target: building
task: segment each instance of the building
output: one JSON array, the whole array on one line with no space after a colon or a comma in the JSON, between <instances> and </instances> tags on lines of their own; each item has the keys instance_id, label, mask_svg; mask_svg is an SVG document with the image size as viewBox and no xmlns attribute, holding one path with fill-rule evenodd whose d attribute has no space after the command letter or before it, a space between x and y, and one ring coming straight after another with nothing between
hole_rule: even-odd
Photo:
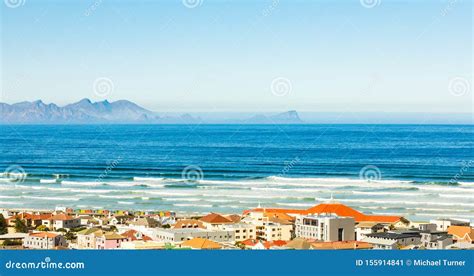
<instances>
[{"instance_id":1,"label":"building","mask_svg":"<svg viewBox=\"0 0 474 276\"><path fill-rule=\"evenodd\" d=\"M23 245L25 248L36 249L53 249L57 247L67 247L67 243L65 238L61 235L56 233L48 232L37 232L33 233L29 233L23 240Z\"/></svg>"},{"instance_id":2,"label":"building","mask_svg":"<svg viewBox=\"0 0 474 276\"><path fill-rule=\"evenodd\" d=\"M181 247L195 249L204 250L221 249L222 247L220 244L214 241L206 239L200 238L193 238L193 239L185 241L181 244Z\"/></svg>"},{"instance_id":3,"label":"building","mask_svg":"<svg viewBox=\"0 0 474 276\"><path fill-rule=\"evenodd\" d=\"M424 248L429 249L445 249L451 245L453 244L453 242L452 235L450 235L446 232L434 231L435 232L427 231L422 231L421 233L420 231L421 237L421 243Z\"/></svg>"},{"instance_id":4,"label":"building","mask_svg":"<svg viewBox=\"0 0 474 276\"><path fill-rule=\"evenodd\" d=\"M96 247L96 234L102 234L102 230L97 228L90 228L78 232L77 235L77 245L76 245L78 249L95 249Z\"/></svg>"},{"instance_id":5,"label":"building","mask_svg":"<svg viewBox=\"0 0 474 276\"><path fill-rule=\"evenodd\" d=\"M439 231L448 231L448 228L451 226L470 226L470 222L468 221L460 220L445 218L442 218L438 219L430 220L430 223L432 223L436 225L436 230Z\"/></svg>"},{"instance_id":6,"label":"building","mask_svg":"<svg viewBox=\"0 0 474 276\"><path fill-rule=\"evenodd\" d=\"M292 216L304 215L327 214L334 214L338 216L345 217L353 217L356 223L365 222L369 222L386 223L391 225L396 228L407 228L409 224L408 220L400 216L391 216L371 215L367 215L362 213L343 204L332 202L317 205L308 209L291 209L269 208L258 208L244 211L243 214L245 216L252 216L258 213L283 213Z\"/></svg>"},{"instance_id":7,"label":"building","mask_svg":"<svg viewBox=\"0 0 474 276\"><path fill-rule=\"evenodd\" d=\"M220 227L221 230L229 231L233 231L235 234L235 240L236 242L240 242L249 239L255 239L256 237L256 226L251 224L241 223L236 223L234 224L225 224L221 226Z\"/></svg>"},{"instance_id":8,"label":"building","mask_svg":"<svg viewBox=\"0 0 474 276\"><path fill-rule=\"evenodd\" d=\"M268 241L282 240L287 241L291 240L293 236L294 231L292 222L287 220L281 219L277 217L268 217L266 212L253 213L245 217L240 221L243 223L250 224L256 226L256 239Z\"/></svg>"},{"instance_id":9,"label":"building","mask_svg":"<svg viewBox=\"0 0 474 276\"><path fill-rule=\"evenodd\" d=\"M390 231L386 232L369 234L361 242L366 242L371 244L376 249L399 249L402 247L412 245L417 245L421 243L421 234L417 231Z\"/></svg>"},{"instance_id":10,"label":"building","mask_svg":"<svg viewBox=\"0 0 474 276\"><path fill-rule=\"evenodd\" d=\"M368 234L384 232L389 230L389 225L384 224L375 222L359 222L355 227L356 237L355 237L357 241L360 241L365 238Z\"/></svg>"},{"instance_id":11,"label":"building","mask_svg":"<svg viewBox=\"0 0 474 276\"><path fill-rule=\"evenodd\" d=\"M69 229L79 227L81 224L81 219L70 216L63 213L53 215L49 217L42 220L42 224L49 228L50 229L56 230L61 229Z\"/></svg>"},{"instance_id":12,"label":"building","mask_svg":"<svg viewBox=\"0 0 474 276\"><path fill-rule=\"evenodd\" d=\"M194 228L172 229L164 229L156 228L153 232L153 240L176 243L177 242L181 242L195 238L201 238L211 240L218 242L235 242L235 231L217 230L206 229Z\"/></svg>"},{"instance_id":13,"label":"building","mask_svg":"<svg viewBox=\"0 0 474 276\"><path fill-rule=\"evenodd\" d=\"M211 213L199 219L207 229L215 229L222 225L235 223L232 220L222 215L215 213Z\"/></svg>"},{"instance_id":14,"label":"building","mask_svg":"<svg viewBox=\"0 0 474 276\"><path fill-rule=\"evenodd\" d=\"M448 229L448 234L452 235L453 237L453 241L457 243L473 244L474 246L474 228L473 228L469 226L450 226Z\"/></svg>"},{"instance_id":15,"label":"building","mask_svg":"<svg viewBox=\"0 0 474 276\"><path fill-rule=\"evenodd\" d=\"M355 229L354 231L355 222L353 218L349 217L342 217L332 214L324 215L326 214L321 214L317 215L313 215L297 216L295 224L295 236L307 239L311 239L328 242L329 241L347 241L355 239Z\"/></svg>"},{"instance_id":16,"label":"building","mask_svg":"<svg viewBox=\"0 0 474 276\"><path fill-rule=\"evenodd\" d=\"M178 220L174 225L173 228L199 228L204 229L206 228L202 222L198 220L192 219L180 219L182 220Z\"/></svg>"},{"instance_id":17,"label":"building","mask_svg":"<svg viewBox=\"0 0 474 276\"><path fill-rule=\"evenodd\" d=\"M141 241L139 240L146 241L150 241L152 240L151 237L150 237L146 235L141 232L140 232L133 229L129 230L120 234L128 239L128 241Z\"/></svg>"},{"instance_id":18,"label":"building","mask_svg":"<svg viewBox=\"0 0 474 276\"><path fill-rule=\"evenodd\" d=\"M107 232L98 234L96 231L95 236L95 243L96 249L117 249L121 247L121 243L129 240L128 239L128 238L114 232Z\"/></svg>"}]
</instances>

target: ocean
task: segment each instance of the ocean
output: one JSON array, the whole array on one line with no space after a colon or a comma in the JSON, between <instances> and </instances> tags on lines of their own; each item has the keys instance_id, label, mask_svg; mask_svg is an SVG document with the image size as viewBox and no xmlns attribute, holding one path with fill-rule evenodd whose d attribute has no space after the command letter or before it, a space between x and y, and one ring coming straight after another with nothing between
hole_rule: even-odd
<instances>
[{"instance_id":1,"label":"ocean","mask_svg":"<svg viewBox=\"0 0 474 276\"><path fill-rule=\"evenodd\" d=\"M412 220L427 220L439 217L450 217L474 221L474 126L470 125L2 125L0 129L0 208L22 208L51 209L62 206L84 209L169 210L187 214L212 212L237 213L255 207L306 208L331 200L342 203L366 213L403 215Z\"/></svg>"}]
</instances>

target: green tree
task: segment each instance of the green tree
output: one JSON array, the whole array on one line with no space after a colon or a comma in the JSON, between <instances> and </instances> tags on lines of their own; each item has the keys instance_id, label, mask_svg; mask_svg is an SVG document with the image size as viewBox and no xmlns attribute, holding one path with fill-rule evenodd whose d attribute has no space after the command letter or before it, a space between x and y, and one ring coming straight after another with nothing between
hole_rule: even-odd
<instances>
[{"instance_id":1,"label":"green tree","mask_svg":"<svg viewBox=\"0 0 474 276\"><path fill-rule=\"evenodd\" d=\"M8 232L8 228L7 228L8 226L6 221L3 215L1 213L0 215L0 235L7 234Z\"/></svg>"},{"instance_id":2,"label":"green tree","mask_svg":"<svg viewBox=\"0 0 474 276\"><path fill-rule=\"evenodd\" d=\"M49 231L49 228L47 226L43 225L39 225L36 229L36 230L41 231Z\"/></svg>"},{"instance_id":3,"label":"green tree","mask_svg":"<svg viewBox=\"0 0 474 276\"><path fill-rule=\"evenodd\" d=\"M28 228L22 220L18 218L16 218L15 223L15 228L16 232L21 233L28 233Z\"/></svg>"},{"instance_id":4,"label":"green tree","mask_svg":"<svg viewBox=\"0 0 474 276\"><path fill-rule=\"evenodd\" d=\"M75 233L70 231L66 233L65 236L66 239L71 241L72 240L76 239L76 235L74 234Z\"/></svg>"}]
</instances>

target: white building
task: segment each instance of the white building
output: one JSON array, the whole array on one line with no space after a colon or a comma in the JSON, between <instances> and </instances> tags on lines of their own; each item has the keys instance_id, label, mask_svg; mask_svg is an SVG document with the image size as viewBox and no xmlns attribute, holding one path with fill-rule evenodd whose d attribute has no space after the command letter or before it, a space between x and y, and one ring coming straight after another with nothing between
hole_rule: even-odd
<instances>
[{"instance_id":1,"label":"white building","mask_svg":"<svg viewBox=\"0 0 474 276\"><path fill-rule=\"evenodd\" d=\"M180 242L188 240L195 238L201 238L210 240L218 242L235 242L235 231L218 230L214 230L197 228L164 229L160 228L155 228L151 237L153 240L165 242Z\"/></svg>"},{"instance_id":2,"label":"white building","mask_svg":"<svg viewBox=\"0 0 474 276\"><path fill-rule=\"evenodd\" d=\"M441 218L442 219L438 219L430 220L430 223L436 224L436 230L439 231L447 231L450 226L470 226L470 222L468 221L455 219Z\"/></svg>"},{"instance_id":3,"label":"white building","mask_svg":"<svg viewBox=\"0 0 474 276\"><path fill-rule=\"evenodd\" d=\"M320 215L297 216L295 224L295 233L296 237L301 237L307 239L313 239L323 241L347 241L355 239L355 222L353 218L349 217L341 217L332 214L326 215L322 214Z\"/></svg>"},{"instance_id":4,"label":"white building","mask_svg":"<svg viewBox=\"0 0 474 276\"><path fill-rule=\"evenodd\" d=\"M396 231L390 231L388 232L376 233L372 234L368 234L367 237L362 240L363 242L367 242L373 245L374 249L400 249L401 247L413 245L421 245L421 236L419 232L413 231L400 232Z\"/></svg>"},{"instance_id":5,"label":"white building","mask_svg":"<svg viewBox=\"0 0 474 276\"><path fill-rule=\"evenodd\" d=\"M235 242L239 242L243 241L247 239L256 239L256 226L251 224L241 223L237 223L235 224L231 224L219 226L221 230L229 231L233 231L235 234Z\"/></svg>"},{"instance_id":6,"label":"white building","mask_svg":"<svg viewBox=\"0 0 474 276\"><path fill-rule=\"evenodd\" d=\"M61 235L56 233L48 232L36 232L34 233L29 233L23 240L23 245L25 248L40 249L53 249L58 246L63 247L67 247L67 243L65 238Z\"/></svg>"}]
</instances>

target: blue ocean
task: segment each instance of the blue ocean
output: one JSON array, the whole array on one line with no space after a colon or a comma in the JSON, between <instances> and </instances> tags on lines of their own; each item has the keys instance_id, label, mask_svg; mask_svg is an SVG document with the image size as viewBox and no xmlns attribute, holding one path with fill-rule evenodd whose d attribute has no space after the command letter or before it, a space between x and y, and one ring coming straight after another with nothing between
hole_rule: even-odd
<instances>
[{"instance_id":1,"label":"blue ocean","mask_svg":"<svg viewBox=\"0 0 474 276\"><path fill-rule=\"evenodd\" d=\"M0 208L51 209L60 206L89 209L170 210L188 214L210 212L239 213L252 207L306 208L332 199L366 213L397 214L416 220L425 220L441 217L474 220L474 126L452 125L2 125L0 131Z\"/></svg>"}]
</instances>

